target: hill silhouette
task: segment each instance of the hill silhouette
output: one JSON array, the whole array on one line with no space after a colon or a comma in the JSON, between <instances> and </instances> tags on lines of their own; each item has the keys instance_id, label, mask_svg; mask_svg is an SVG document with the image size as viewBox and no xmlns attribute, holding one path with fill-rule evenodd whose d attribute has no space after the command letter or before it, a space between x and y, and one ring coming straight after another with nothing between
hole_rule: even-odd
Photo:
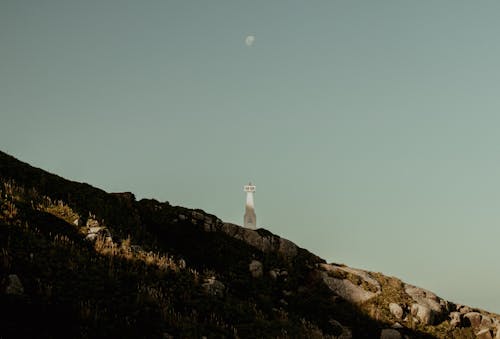
<instances>
[{"instance_id":1,"label":"hill silhouette","mask_svg":"<svg viewBox=\"0 0 500 339\"><path fill-rule=\"evenodd\" d=\"M480 335L499 336L497 315L445 301L432 293L379 273L356 270L343 265L327 264L323 259L264 229L251 230L227 223L204 211L176 206L150 199L137 200L132 193L109 193L89 185L68 180L29 165L0 151L0 306L4 315L0 329L0 338L40 337L46 338L290 338L465 338Z\"/></svg>"}]
</instances>

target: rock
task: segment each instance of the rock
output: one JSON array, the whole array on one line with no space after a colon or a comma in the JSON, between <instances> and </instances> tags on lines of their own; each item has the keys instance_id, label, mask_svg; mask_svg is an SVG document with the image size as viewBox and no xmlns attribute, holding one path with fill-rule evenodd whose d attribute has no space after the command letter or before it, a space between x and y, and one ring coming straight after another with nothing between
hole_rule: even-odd
<instances>
[{"instance_id":1,"label":"rock","mask_svg":"<svg viewBox=\"0 0 500 339\"><path fill-rule=\"evenodd\" d=\"M253 278L258 278L262 277L263 273L263 266L261 262L257 260L252 260L250 264L249 265L249 270Z\"/></svg>"},{"instance_id":2,"label":"rock","mask_svg":"<svg viewBox=\"0 0 500 339\"><path fill-rule=\"evenodd\" d=\"M380 339L402 339L400 332L395 329L383 329L381 332Z\"/></svg>"},{"instance_id":3,"label":"rock","mask_svg":"<svg viewBox=\"0 0 500 339\"><path fill-rule=\"evenodd\" d=\"M401 329L405 327L398 322L397 322L395 323L391 326L393 329Z\"/></svg>"},{"instance_id":4,"label":"rock","mask_svg":"<svg viewBox=\"0 0 500 339\"><path fill-rule=\"evenodd\" d=\"M215 279L215 277L211 277L204 280L206 281L201 285L206 293L210 295L217 296L223 296L224 294L225 289L225 285L221 282Z\"/></svg>"},{"instance_id":5,"label":"rock","mask_svg":"<svg viewBox=\"0 0 500 339\"><path fill-rule=\"evenodd\" d=\"M98 221L93 218L88 217L90 218L87 219L86 226L90 228L95 227L99 227L99 225Z\"/></svg>"},{"instance_id":6,"label":"rock","mask_svg":"<svg viewBox=\"0 0 500 339\"><path fill-rule=\"evenodd\" d=\"M8 277L8 284L5 291L6 294L15 295L20 295L24 294L24 289L22 284L18 276L14 274L10 274Z\"/></svg>"},{"instance_id":7,"label":"rock","mask_svg":"<svg viewBox=\"0 0 500 339\"><path fill-rule=\"evenodd\" d=\"M93 233L97 234L98 233L102 230L103 230L103 227L97 226L93 227L88 227L88 234L93 234Z\"/></svg>"},{"instance_id":8,"label":"rock","mask_svg":"<svg viewBox=\"0 0 500 339\"><path fill-rule=\"evenodd\" d=\"M469 313L474 311L470 308L471 307L461 305L458 305L457 308L461 314L464 314Z\"/></svg>"},{"instance_id":9,"label":"rock","mask_svg":"<svg viewBox=\"0 0 500 339\"><path fill-rule=\"evenodd\" d=\"M269 275L273 280L277 280L277 279L279 275L279 270L275 269L273 269L269 271Z\"/></svg>"},{"instance_id":10,"label":"rock","mask_svg":"<svg viewBox=\"0 0 500 339\"><path fill-rule=\"evenodd\" d=\"M500 339L500 326L497 326L496 331L495 339Z\"/></svg>"},{"instance_id":11,"label":"rock","mask_svg":"<svg viewBox=\"0 0 500 339\"><path fill-rule=\"evenodd\" d=\"M376 293L364 290L363 288L354 284L347 279L339 279L328 276L327 272L321 272L322 274L323 280L328 287L335 293L344 299L350 302L357 303L361 303L366 301L376 296L379 293Z\"/></svg>"},{"instance_id":12,"label":"rock","mask_svg":"<svg viewBox=\"0 0 500 339\"><path fill-rule=\"evenodd\" d=\"M491 318L485 315L482 315L480 328L489 328L493 326L493 322Z\"/></svg>"},{"instance_id":13,"label":"rock","mask_svg":"<svg viewBox=\"0 0 500 339\"><path fill-rule=\"evenodd\" d=\"M434 320L434 315L432 311L429 307L419 304L416 303L411 305L411 314L416 317L419 321L420 322L424 324L429 325L433 324Z\"/></svg>"},{"instance_id":14,"label":"rock","mask_svg":"<svg viewBox=\"0 0 500 339\"><path fill-rule=\"evenodd\" d=\"M460 327L461 323L461 313L459 312L451 312L449 316L451 320L450 319L450 324L453 328L458 327Z\"/></svg>"},{"instance_id":15,"label":"rock","mask_svg":"<svg viewBox=\"0 0 500 339\"><path fill-rule=\"evenodd\" d=\"M465 320L466 318L468 321L468 325L472 326L474 328L479 328L479 327L481 324L481 314L477 312L470 312L463 315Z\"/></svg>"},{"instance_id":16,"label":"rock","mask_svg":"<svg viewBox=\"0 0 500 339\"><path fill-rule=\"evenodd\" d=\"M232 224L227 223L218 224L214 227L211 228L215 231L222 231L230 236L241 240L265 253L275 252L279 254L285 259L289 260L295 257L298 252L298 247L290 241L271 234L271 233L263 235L259 234L259 232Z\"/></svg>"},{"instance_id":17,"label":"rock","mask_svg":"<svg viewBox=\"0 0 500 339\"><path fill-rule=\"evenodd\" d=\"M449 306L448 302L440 298L433 293L427 290L411 285L405 284L405 291L417 304L421 306L425 309L429 309L431 312L431 323L427 323L431 325L437 320L443 320L448 314L450 306ZM427 313L427 311L424 312Z\"/></svg>"},{"instance_id":18,"label":"rock","mask_svg":"<svg viewBox=\"0 0 500 339\"><path fill-rule=\"evenodd\" d=\"M326 271L329 272L347 273L355 276L359 278L379 291L381 290L381 286L379 282L371 276L369 272L359 269L357 269L342 265L321 263L319 266Z\"/></svg>"},{"instance_id":19,"label":"rock","mask_svg":"<svg viewBox=\"0 0 500 339\"><path fill-rule=\"evenodd\" d=\"M476 338L479 339L492 339L491 333L489 329L483 329L476 333Z\"/></svg>"},{"instance_id":20,"label":"rock","mask_svg":"<svg viewBox=\"0 0 500 339\"><path fill-rule=\"evenodd\" d=\"M395 303L390 303L389 305L389 309L391 313L392 314L398 319L402 319L404 313L402 308L399 304Z\"/></svg>"}]
</instances>

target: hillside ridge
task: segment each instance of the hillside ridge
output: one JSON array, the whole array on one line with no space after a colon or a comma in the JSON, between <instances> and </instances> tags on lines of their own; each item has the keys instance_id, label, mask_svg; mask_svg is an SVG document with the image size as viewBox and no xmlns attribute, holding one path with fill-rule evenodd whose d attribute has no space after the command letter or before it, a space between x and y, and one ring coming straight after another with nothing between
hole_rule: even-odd
<instances>
[{"instance_id":1,"label":"hillside ridge","mask_svg":"<svg viewBox=\"0 0 500 339\"><path fill-rule=\"evenodd\" d=\"M109 193L84 183L74 182L34 167L0 151L0 223L2 307L10 314L0 337L13 337L37 335L44 337L114 337L231 337L404 338L436 337L441 338L500 338L500 315L446 301L427 290L405 283L394 277L326 262L312 253L265 229L250 230L221 220L199 209L190 209L151 199L136 200L132 192ZM66 321L54 328L52 318L57 315ZM21 321L27 316L30 326Z\"/></svg>"}]
</instances>

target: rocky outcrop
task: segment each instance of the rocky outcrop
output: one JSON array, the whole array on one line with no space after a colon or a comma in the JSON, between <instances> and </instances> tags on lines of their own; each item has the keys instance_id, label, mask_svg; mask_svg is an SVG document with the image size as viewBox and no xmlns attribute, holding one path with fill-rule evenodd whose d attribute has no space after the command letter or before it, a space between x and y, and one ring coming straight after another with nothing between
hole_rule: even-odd
<instances>
[{"instance_id":1,"label":"rocky outcrop","mask_svg":"<svg viewBox=\"0 0 500 339\"><path fill-rule=\"evenodd\" d=\"M429 291L412 285L406 284L405 287L405 292L417 303L412 306L412 314L415 313L418 319L426 324L434 324L434 322L445 318L449 312L449 306L447 301L438 297L438 296Z\"/></svg>"},{"instance_id":2,"label":"rocky outcrop","mask_svg":"<svg viewBox=\"0 0 500 339\"><path fill-rule=\"evenodd\" d=\"M324 282L335 294L346 300L357 304L362 303L380 294L381 288L380 283L370 276L368 272L343 266L321 263L318 271Z\"/></svg>"},{"instance_id":3,"label":"rocky outcrop","mask_svg":"<svg viewBox=\"0 0 500 339\"><path fill-rule=\"evenodd\" d=\"M290 241L271 234L260 235L258 231L245 228L229 223L224 223L223 225L215 227L215 230L219 230L237 239L239 239L260 250L265 253L276 252L286 259L292 259L298 254L298 247Z\"/></svg>"},{"instance_id":4,"label":"rocky outcrop","mask_svg":"<svg viewBox=\"0 0 500 339\"><path fill-rule=\"evenodd\" d=\"M322 274L323 280L328 287L336 294L342 298L350 302L358 304L366 301L376 296L376 293L367 291L361 287L354 284L348 279L341 279L333 278L329 276L324 272Z\"/></svg>"}]
</instances>

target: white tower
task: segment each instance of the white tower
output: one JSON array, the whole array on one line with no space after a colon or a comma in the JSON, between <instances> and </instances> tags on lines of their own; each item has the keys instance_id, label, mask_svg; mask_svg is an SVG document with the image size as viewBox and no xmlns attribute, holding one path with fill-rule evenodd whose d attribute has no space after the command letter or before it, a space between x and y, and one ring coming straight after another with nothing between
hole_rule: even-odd
<instances>
[{"instance_id":1,"label":"white tower","mask_svg":"<svg viewBox=\"0 0 500 339\"><path fill-rule=\"evenodd\" d=\"M252 229L256 229L256 217L254 203L254 194L256 187L256 186L251 183L248 183L250 184L244 186L244 191L247 192L246 200L246 204L244 218L244 227Z\"/></svg>"}]
</instances>

